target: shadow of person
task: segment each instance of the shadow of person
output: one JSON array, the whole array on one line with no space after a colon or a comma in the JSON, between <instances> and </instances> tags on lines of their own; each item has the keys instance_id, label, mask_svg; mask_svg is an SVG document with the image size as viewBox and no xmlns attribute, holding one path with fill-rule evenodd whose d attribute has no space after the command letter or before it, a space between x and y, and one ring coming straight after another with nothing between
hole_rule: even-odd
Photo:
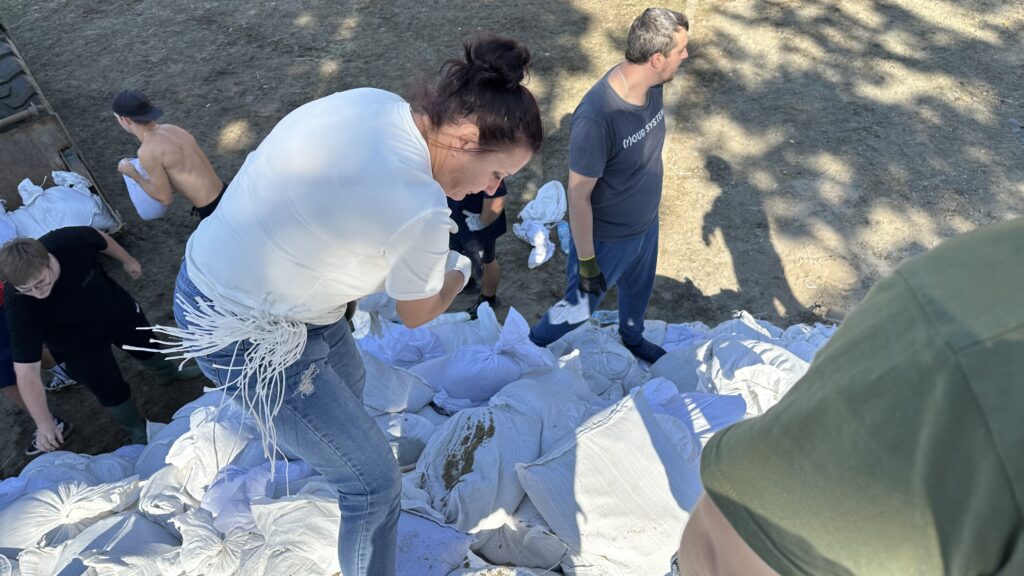
<instances>
[{"instance_id":1,"label":"shadow of person","mask_svg":"<svg viewBox=\"0 0 1024 576\"><path fill-rule=\"evenodd\" d=\"M797 301L786 278L781 259L773 247L770 237L770 227L760 191L747 181L737 181L730 163L716 155L709 155L704 164L710 178L721 191L703 220L702 237L705 245L710 246L714 232L720 230L731 256L739 290L735 308L748 310L754 313L765 313L769 316L792 318L805 315L806 308Z\"/></svg>"}]
</instances>

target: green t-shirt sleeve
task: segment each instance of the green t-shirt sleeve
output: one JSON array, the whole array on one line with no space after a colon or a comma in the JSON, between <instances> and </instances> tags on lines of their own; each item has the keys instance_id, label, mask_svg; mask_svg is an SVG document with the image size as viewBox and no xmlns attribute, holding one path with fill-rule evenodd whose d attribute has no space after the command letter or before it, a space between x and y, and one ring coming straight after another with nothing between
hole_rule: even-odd
<instances>
[{"instance_id":1,"label":"green t-shirt sleeve","mask_svg":"<svg viewBox=\"0 0 1024 576\"><path fill-rule=\"evenodd\" d=\"M902 273L898 273L878 283L817 356L805 377L774 407L763 416L736 424L713 437L702 456L702 477L706 491L741 537L780 574L992 574L1006 561L1007 535L1019 532L1013 486L1007 475L957 352L949 347L932 323L933 311L923 303Z\"/></svg>"}]
</instances>

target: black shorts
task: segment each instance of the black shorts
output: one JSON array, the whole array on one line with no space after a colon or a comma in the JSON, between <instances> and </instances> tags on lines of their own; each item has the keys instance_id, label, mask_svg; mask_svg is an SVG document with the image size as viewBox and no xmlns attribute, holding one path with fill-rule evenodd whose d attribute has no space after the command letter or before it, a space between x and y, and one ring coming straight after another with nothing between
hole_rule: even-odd
<instances>
[{"instance_id":1,"label":"black shorts","mask_svg":"<svg viewBox=\"0 0 1024 576\"><path fill-rule=\"evenodd\" d=\"M450 236L449 248L468 257L472 264L472 276L478 278L482 276L482 265L494 262L496 258L496 238L489 238L481 239L477 237L472 237L465 242L459 240L454 236Z\"/></svg>"},{"instance_id":2,"label":"black shorts","mask_svg":"<svg viewBox=\"0 0 1024 576\"><path fill-rule=\"evenodd\" d=\"M192 207L192 214L199 217L202 220L211 215L218 205L227 187L227 183L222 183L222 187L221 190L215 199L208 204L202 207Z\"/></svg>"}]
</instances>

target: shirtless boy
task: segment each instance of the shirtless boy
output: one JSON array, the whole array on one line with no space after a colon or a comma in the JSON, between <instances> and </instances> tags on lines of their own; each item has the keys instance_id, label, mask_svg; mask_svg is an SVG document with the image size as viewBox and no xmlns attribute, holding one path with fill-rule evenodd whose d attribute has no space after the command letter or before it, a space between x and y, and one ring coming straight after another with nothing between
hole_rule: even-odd
<instances>
[{"instance_id":1,"label":"shirtless boy","mask_svg":"<svg viewBox=\"0 0 1024 576\"><path fill-rule=\"evenodd\" d=\"M152 105L148 98L139 91L126 90L119 93L112 102L112 109L119 124L122 128L136 137L141 143L136 154L149 179L144 178L128 159L122 159L118 165L118 171L134 180L150 196L165 206L172 204L172 192L177 191L193 204L193 213L204 219L213 212L227 186L216 173L209 160L190 133L179 127L169 124L159 124L155 122L162 114L162 110Z\"/></svg>"}]
</instances>

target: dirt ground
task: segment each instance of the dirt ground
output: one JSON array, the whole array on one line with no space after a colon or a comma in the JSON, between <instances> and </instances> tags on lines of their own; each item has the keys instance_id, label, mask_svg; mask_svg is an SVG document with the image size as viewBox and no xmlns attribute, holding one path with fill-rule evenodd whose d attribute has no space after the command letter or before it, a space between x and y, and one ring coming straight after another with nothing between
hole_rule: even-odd
<instances>
[{"instance_id":1,"label":"dirt ground","mask_svg":"<svg viewBox=\"0 0 1024 576\"><path fill-rule=\"evenodd\" d=\"M1018 216L1024 211L1024 46L1024 4L1019 0L844 2L840 0L695 0L670 3L691 17L690 59L665 94L671 134L666 144L659 272L648 318L718 323L740 308L782 324L824 318L839 321L895 264L965 230ZM568 120L580 97L603 72L619 61L628 25L645 2L589 0L461 1L279 0L273 1L113 0L106 2L0 0L0 13L41 86L128 225L119 239L145 266L145 279L130 282L120 270L111 271L141 302L153 322L169 323L173 284L186 239L196 224L181 201L163 221L143 222L136 215L115 169L118 159L133 155L137 144L116 125L109 110L110 98L123 87L144 90L166 113L164 120L192 130L223 178L233 177L245 158L283 115L309 100L352 87L374 86L406 94L414 81L458 53L461 40L488 30L512 36L528 44L536 58L530 83L545 113L547 138L543 151L510 183L510 221L546 180L566 180ZM498 298L534 321L563 291L565 257L561 254L535 270L526 269L529 247L509 234L501 239L498 252L504 275ZM128 440L87 391L78 388L51 395L51 409L78 426L66 449L85 453L109 452ZM122 363L145 417L166 422L177 407L201 393L201 382L161 389L127 359ZM16 474L28 460L20 454L30 440L31 420L4 402L0 407L0 476ZM464 309L472 300L464 295L455 307Z\"/></svg>"}]
</instances>

